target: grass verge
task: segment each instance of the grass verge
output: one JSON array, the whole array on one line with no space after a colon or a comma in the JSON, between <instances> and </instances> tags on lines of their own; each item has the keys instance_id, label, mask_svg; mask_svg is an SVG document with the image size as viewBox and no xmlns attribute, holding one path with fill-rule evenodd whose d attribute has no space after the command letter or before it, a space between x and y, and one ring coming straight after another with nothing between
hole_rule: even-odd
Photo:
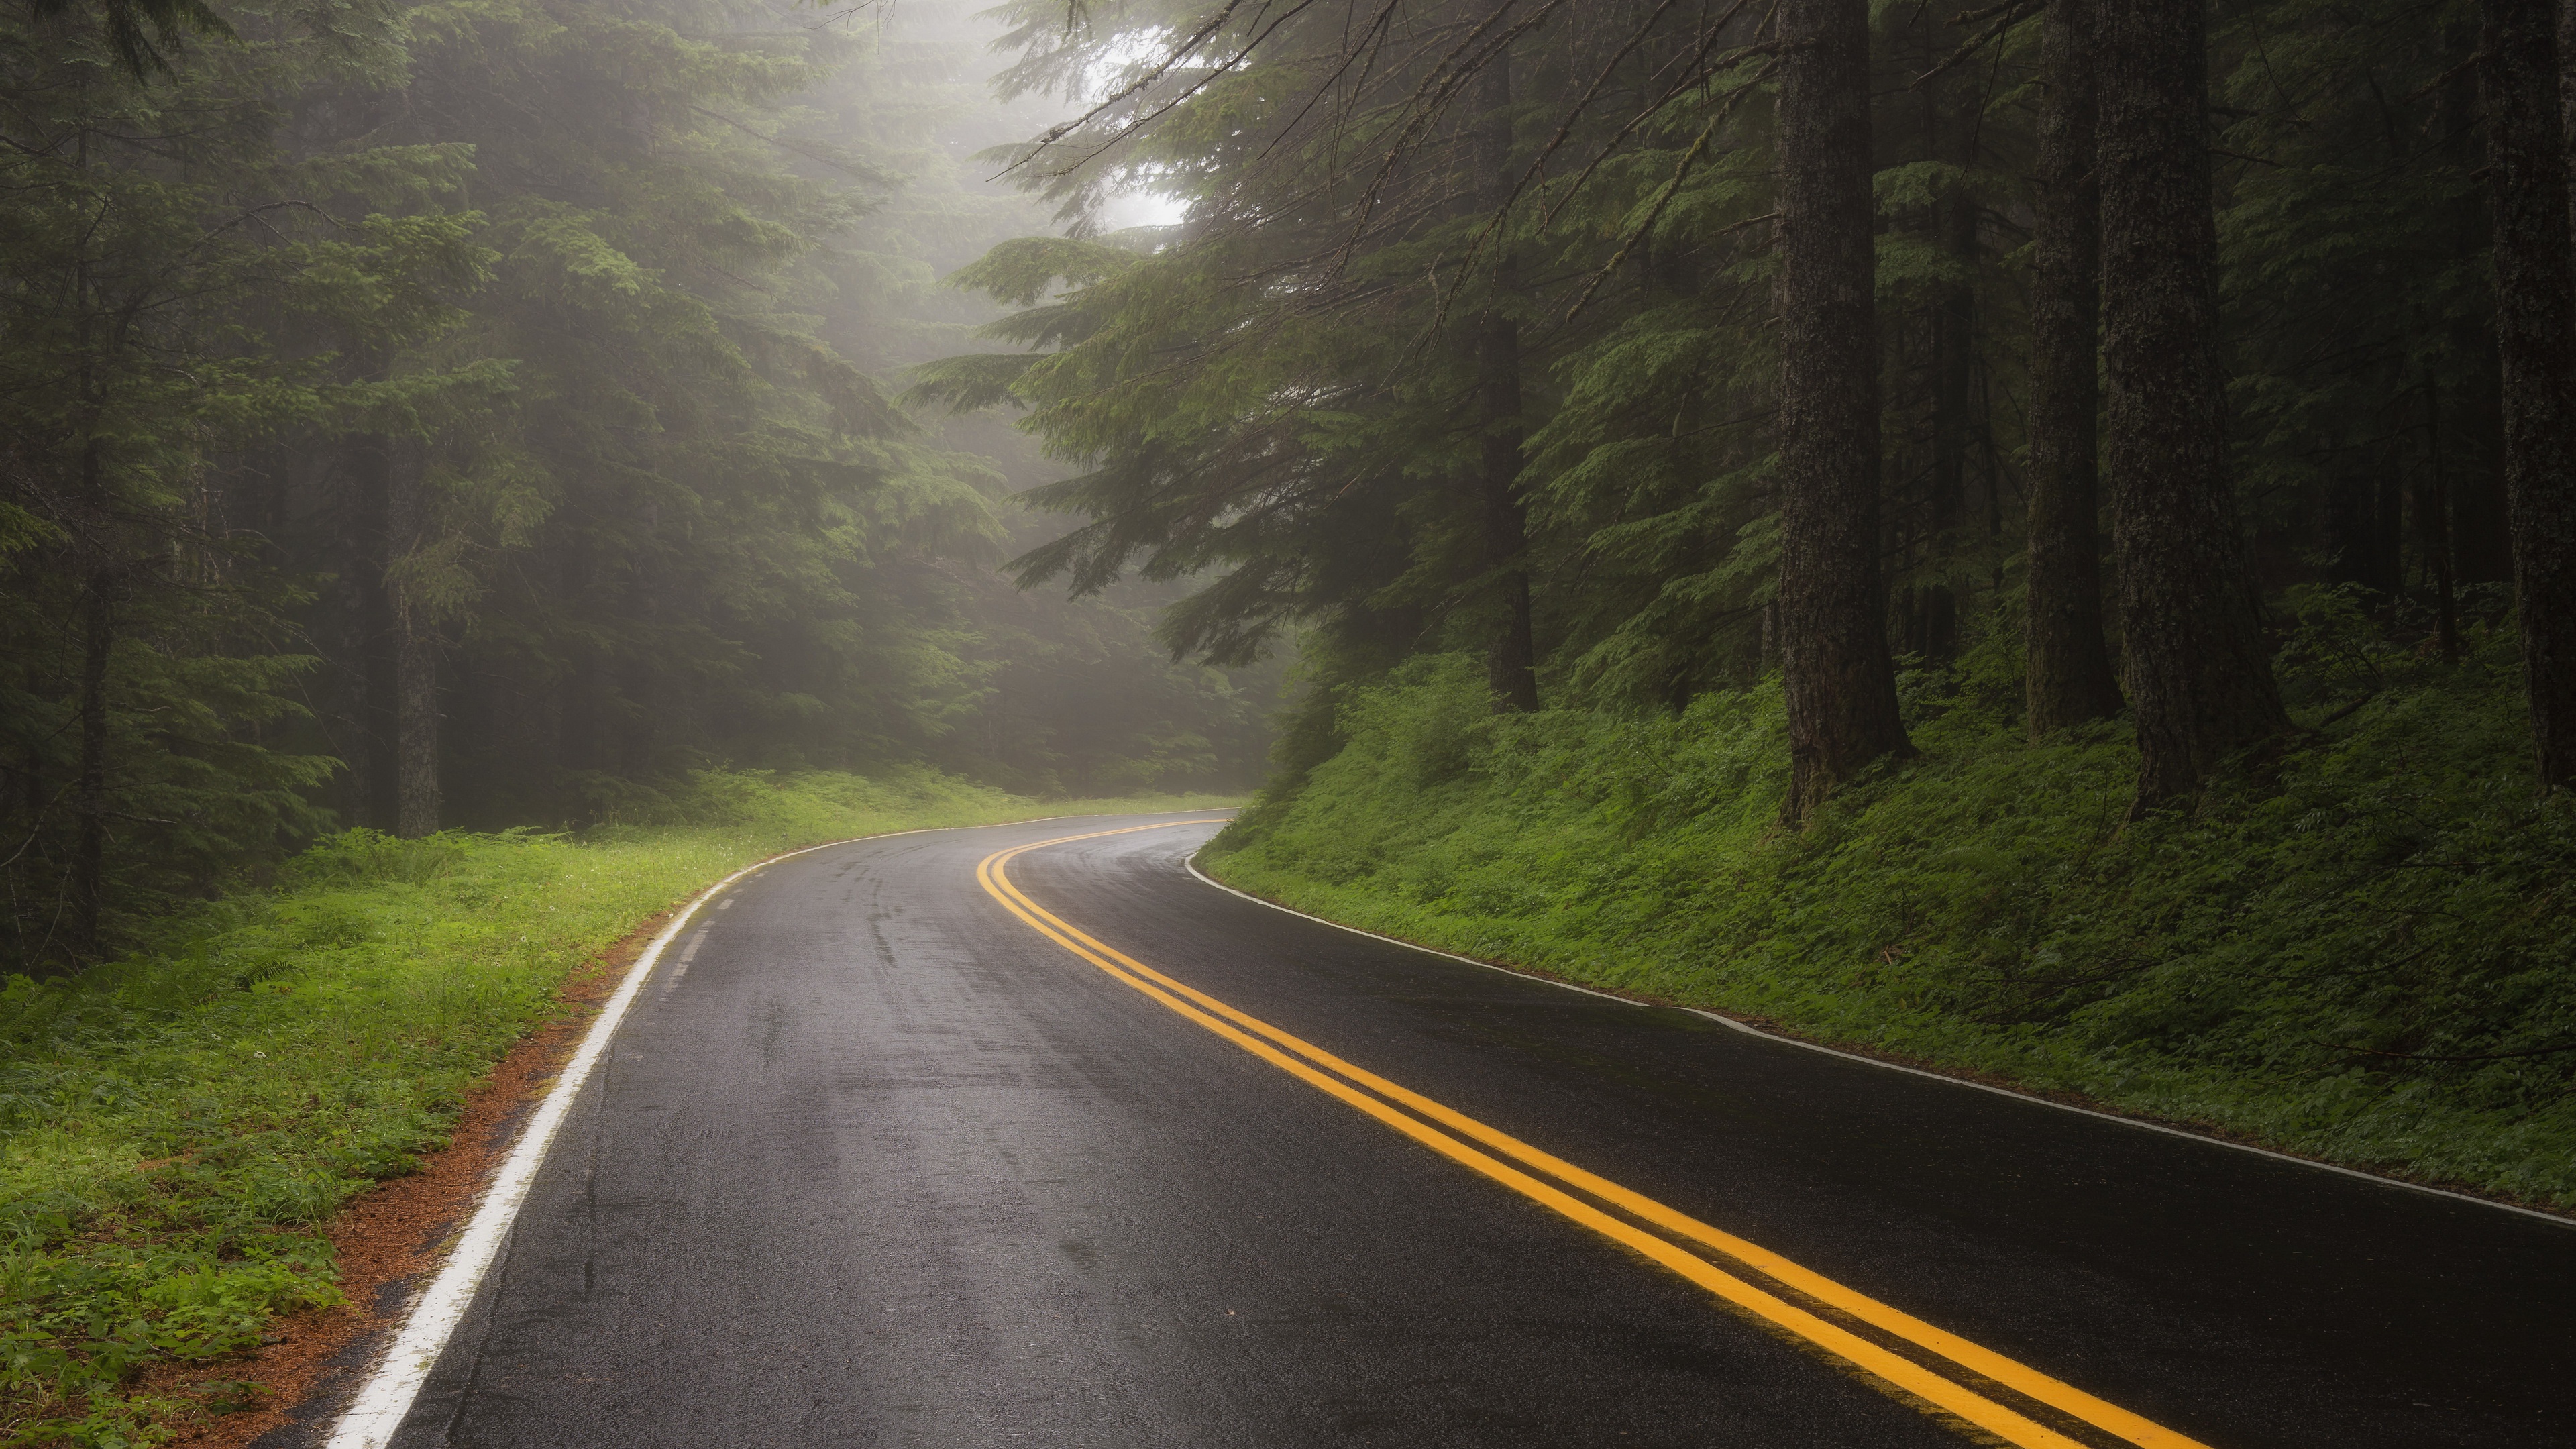
<instances>
[{"instance_id":1,"label":"grass verge","mask_svg":"<svg viewBox=\"0 0 2576 1449\"><path fill-rule=\"evenodd\" d=\"M0 992L0 1443L66 1443L112 1449L163 1442L206 1414L257 1400L257 1385L221 1383L187 1399L134 1392L137 1371L156 1360L214 1360L259 1343L276 1315L339 1300L331 1248L320 1229L351 1197L440 1149L468 1094L508 1046L559 1010L554 990L574 968L709 882L778 851L851 836L1072 814L1202 808L1233 803L1207 796L1036 802L921 771L893 777L698 775L687 790L621 801L625 821L574 837L450 833L408 843L360 831L324 840L295 861L276 890L237 896L165 925L151 949L61 982L11 978Z\"/></svg>"},{"instance_id":2,"label":"grass verge","mask_svg":"<svg viewBox=\"0 0 2576 1449\"><path fill-rule=\"evenodd\" d=\"M1968 658L1957 672L1907 678L1918 761L1862 781L1805 832L1778 827L1788 748L1777 686L1703 698L1682 715L1641 719L1577 710L1493 716L1475 660L1422 660L1341 705L1339 753L1253 805L1202 860L1227 883L1335 921L1568 979L1769 1021L1801 1035L2212 1129L2315 1157L2563 1209L2576 1207L2576 800L2536 798L2512 639L2489 637L2460 664L2335 651L2358 635L2349 609L2324 599L2283 671L2302 717L2331 722L2275 762L2222 783L2192 810L2124 825L2137 758L2123 726L2030 743L2015 719L2020 682L2005 659Z\"/></svg>"}]
</instances>

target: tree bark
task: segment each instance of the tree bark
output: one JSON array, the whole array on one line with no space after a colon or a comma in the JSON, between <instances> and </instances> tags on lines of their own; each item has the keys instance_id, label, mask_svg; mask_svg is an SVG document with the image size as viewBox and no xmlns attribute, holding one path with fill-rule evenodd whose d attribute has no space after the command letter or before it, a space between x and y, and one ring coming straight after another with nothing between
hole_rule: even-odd
<instances>
[{"instance_id":1,"label":"tree bark","mask_svg":"<svg viewBox=\"0 0 2576 1449\"><path fill-rule=\"evenodd\" d=\"M2416 500L2416 524L2420 546L2436 586L2437 640L2444 665L2456 663L2460 649L2445 467L2441 429L2441 394L2437 365L2427 365L2424 383L2424 402L2426 422L2426 465L2424 490Z\"/></svg>"},{"instance_id":2,"label":"tree bark","mask_svg":"<svg viewBox=\"0 0 2576 1449\"><path fill-rule=\"evenodd\" d=\"M1504 616L1489 654L1489 681L1499 703L1510 709L1535 712L1541 705L1536 683L1532 586L1527 564L1526 513L1516 487L1523 454L1517 326L1509 318L1488 317L1479 344L1479 393L1485 424L1481 463L1484 542L1488 568L1495 571Z\"/></svg>"},{"instance_id":3,"label":"tree bark","mask_svg":"<svg viewBox=\"0 0 2576 1449\"><path fill-rule=\"evenodd\" d=\"M2205 19L2202 0L2104 0L2101 15L2099 145L2109 469L2127 694L2136 716L2141 765L2133 816L2197 791L2222 759L2288 730L2265 646L2229 469L2220 363L2215 346L2215 235L2206 115Z\"/></svg>"},{"instance_id":4,"label":"tree bark","mask_svg":"<svg viewBox=\"0 0 2576 1449\"><path fill-rule=\"evenodd\" d=\"M2450 327L2455 383L2441 390L2442 433L2452 572L2459 583L2509 582L2513 574L2503 479L2503 429L2500 376L2491 315L2477 314L2455 317ZM2435 127L2445 159L2466 177L2485 173L2487 152L2474 63L2480 41L2475 24L2450 20L2441 29L2439 59L2446 73L2435 93ZM2473 256L2490 250L2491 220L2484 209L2468 206L2454 216L2452 244L2457 255Z\"/></svg>"},{"instance_id":5,"label":"tree bark","mask_svg":"<svg viewBox=\"0 0 2576 1449\"><path fill-rule=\"evenodd\" d=\"M1879 356L1875 307L1867 10L1862 0L1786 0L1780 11L1782 47L1777 123L1781 383L1779 415L1782 555L1777 603L1793 768L1785 815L1808 820L1833 788L1879 757L1913 753L1899 715L1888 637L1881 549Z\"/></svg>"},{"instance_id":6,"label":"tree bark","mask_svg":"<svg viewBox=\"0 0 2576 1449\"><path fill-rule=\"evenodd\" d=\"M394 700L396 715L394 750L394 834L407 839L433 834L440 828L439 719L436 640L428 610L396 579L388 578L386 591L392 606L394 632ZM420 546L425 527L424 479L417 449L405 449L407 455L391 463L388 561L409 555Z\"/></svg>"},{"instance_id":7,"label":"tree bark","mask_svg":"<svg viewBox=\"0 0 2576 1449\"><path fill-rule=\"evenodd\" d=\"M424 625L417 629L407 622L399 639L397 696L401 717L397 749L395 834L405 839L434 834L440 827L439 739L436 644Z\"/></svg>"},{"instance_id":8,"label":"tree bark","mask_svg":"<svg viewBox=\"0 0 2576 1449\"><path fill-rule=\"evenodd\" d=\"M2557 46L2556 76L2562 149L2570 158L2570 170L2576 170L2576 0L2559 0L2556 15L2555 33ZM2576 227L2576 189L2571 189L2571 227Z\"/></svg>"},{"instance_id":9,"label":"tree bark","mask_svg":"<svg viewBox=\"0 0 2576 1449\"><path fill-rule=\"evenodd\" d=\"M1498 305L1515 282L1505 229L1498 219L1493 237L1492 279L1495 302L1475 322L1476 393L1479 428L1478 488L1485 566L1500 600L1501 618L1489 650L1489 682L1499 709L1533 711L1539 709L1525 509L1517 488L1524 461L1520 346L1516 322ZM1480 107L1473 155L1483 212L1497 218L1510 199L1511 91L1510 57L1497 55L1480 76Z\"/></svg>"},{"instance_id":10,"label":"tree bark","mask_svg":"<svg viewBox=\"0 0 2576 1449\"><path fill-rule=\"evenodd\" d=\"M70 876L70 952L76 961L93 957L101 950L105 891L104 866L108 736L106 694L113 643L115 572L102 565L89 573L82 601L83 660L78 712L80 750L75 789L76 833Z\"/></svg>"},{"instance_id":11,"label":"tree bark","mask_svg":"<svg viewBox=\"0 0 2576 1449\"><path fill-rule=\"evenodd\" d=\"M1932 317L1934 363L1933 452L1928 494L1929 520L1927 559L1946 575L1919 587L1916 600L1919 634L1915 647L1928 663L1947 664L1957 653L1959 588L1945 572L1959 545L1965 501L1966 464L1973 423L1971 396L1975 312L1976 210L1964 179L1976 162L1977 90L1955 76L1930 102L1935 156L1947 145L1961 178L1936 205L1934 222L1939 246L1960 263L1967 276L1938 298Z\"/></svg>"},{"instance_id":12,"label":"tree bark","mask_svg":"<svg viewBox=\"0 0 2576 1449\"><path fill-rule=\"evenodd\" d=\"M2038 121L2038 199L2034 230L2026 615L2026 714L2033 737L2116 714L2122 703L2103 629L2099 544L2099 195L2096 162L2095 0L2049 0L2042 20L2041 67L2044 87Z\"/></svg>"},{"instance_id":13,"label":"tree bark","mask_svg":"<svg viewBox=\"0 0 2576 1449\"><path fill-rule=\"evenodd\" d=\"M2559 79L2554 6L2546 0L2482 0L2481 89L2487 129L2498 340L2504 420L2504 478L2524 667L2541 785L2547 791L2576 779L2576 329L2576 271L2571 271L2567 154L2557 89Z\"/></svg>"},{"instance_id":14,"label":"tree bark","mask_svg":"<svg viewBox=\"0 0 2576 1449\"><path fill-rule=\"evenodd\" d=\"M345 572L354 611L355 716L353 738L344 743L350 775L345 797L350 807L348 824L392 832L397 828L400 719L400 630L388 570L396 552L392 545L392 439L377 433L343 434L338 447L339 473L350 505ZM373 379L385 376L380 360L361 364L355 375Z\"/></svg>"},{"instance_id":15,"label":"tree bark","mask_svg":"<svg viewBox=\"0 0 2576 1449\"><path fill-rule=\"evenodd\" d=\"M596 634L584 606L593 584L589 538L582 532L568 530L560 545L558 587L565 605L563 622L558 625L561 663L556 681L559 705L554 766L561 771L586 771L603 768L600 708L607 685Z\"/></svg>"}]
</instances>

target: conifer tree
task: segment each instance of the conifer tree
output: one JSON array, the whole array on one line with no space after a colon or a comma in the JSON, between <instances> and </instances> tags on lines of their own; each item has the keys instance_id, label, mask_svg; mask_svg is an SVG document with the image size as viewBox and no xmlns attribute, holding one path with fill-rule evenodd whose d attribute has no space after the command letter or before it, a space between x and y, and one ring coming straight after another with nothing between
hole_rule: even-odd
<instances>
[{"instance_id":1,"label":"conifer tree","mask_svg":"<svg viewBox=\"0 0 2576 1449\"><path fill-rule=\"evenodd\" d=\"M1470 152L1472 209L1492 227L1489 297L1472 328L1475 353L1475 391L1480 436L1475 464L1486 568L1499 599L1501 616L1489 651L1489 681L1499 705L1528 712L1539 708L1526 514L1519 492L1524 436L1519 325L1509 312L1516 288L1509 223L1512 195L1512 61L1507 48L1484 64L1476 97L1475 136Z\"/></svg>"},{"instance_id":2,"label":"conifer tree","mask_svg":"<svg viewBox=\"0 0 2576 1449\"><path fill-rule=\"evenodd\" d=\"M1898 712L1880 565L1880 427L1870 175L1867 16L1859 0L1790 0L1781 9L1782 62L1778 104L1778 232L1780 255L1780 628L1793 768L1787 811L1794 820L1808 818L1835 786L1881 756L1911 752Z\"/></svg>"},{"instance_id":3,"label":"conifer tree","mask_svg":"<svg viewBox=\"0 0 2576 1449\"><path fill-rule=\"evenodd\" d=\"M2094 0L2046 0L2042 24L2031 317L2026 639L2027 725L2035 735L2114 715L2121 702L2102 628L2098 536L2099 191L2095 150L2096 110Z\"/></svg>"},{"instance_id":4,"label":"conifer tree","mask_svg":"<svg viewBox=\"0 0 2576 1449\"><path fill-rule=\"evenodd\" d=\"M0 878L8 903L0 969L61 970L124 948L174 903L239 883L328 827L390 830L652 818L693 768L943 764L1032 789L1238 780L1262 753L1255 705L1223 675L1165 664L1133 609L1032 603L989 574L1002 537L999 467L923 434L862 368L912 361L862 347L923 326L871 270L888 259L858 234L911 166L949 181L972 164L915 133L956 110L873 68L877 33L684 1L480 0L464 6L320 4L245 26L228 6L206 10L236 41L194 43L183 6L74 4L0 23L0 653ZM1133 688L1096 695L1085 731L1032 725L1047 656L1076 652ZM1008 197L944 243L960 254L1029 223Z\"/></svg>"},{"instance_id":5,"label":"conifer tree","mask_svg":"<svg viewBox=\"0 0 2576 1449\"><path fill-rule=\"evenodd\" d=\"M2502 367L2503 471L2511 517L2517 611L2541 786L2549 790L2576 781L2576 275L2571 275L2567 151L2558 103L2559 62L2552 6L2532 0L2481 0L2480 82L2488 133L2498 348Z\"/></svg>"},{"instance_id":6,"label":"conifer tree","mask_svg":"<svg viewBox=\"0 0 2576 1449\"><path fill-rule=\"evenodd\" d=\"M2101 6L2099 160L2108 428L2106 457L2115 526L2126 692L2137 722L2140 770L2135 810L2144 811L2194 792L2226 757L2287 730L2248 575L2230 465L2215 315L2217 253L2206 128L2207 60L2202 0L2104 0Z\"/></svg>"}]
</instances>

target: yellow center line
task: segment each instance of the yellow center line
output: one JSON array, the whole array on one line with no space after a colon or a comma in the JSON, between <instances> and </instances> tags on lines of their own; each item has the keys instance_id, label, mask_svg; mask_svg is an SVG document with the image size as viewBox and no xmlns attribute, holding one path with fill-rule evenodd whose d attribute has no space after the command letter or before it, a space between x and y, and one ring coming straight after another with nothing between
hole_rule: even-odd
<instances>
[{"instance_id":1,"label":"yellow center line","mask_svg":"<svg viewBox=\"0 0 2576 1449\"><path fill-rule=\"evenodd\" d=\"M1353 1083L1669 1232L1695 1240L1837 1310L2145 1449L2208 1449L2198 1441L2119 1408L1995 1351L1958 1337L1782 1257L1564 1161L1354 1065L1120 953L1036 905L1009 880L1005 867L1017 855L1046 846L1209 821L1178 821L1059 837L996 852L979 863L976 876L988 893L1038 933L1204 1028L1508 1188L1661 1264L1705 1289L1946 1412L2024 1449L2082 1449L2076 1442L1959 1383L1828 1322L1668 1242L1581 1201L1361 1091Z\"/></svg>"}]
</instances>

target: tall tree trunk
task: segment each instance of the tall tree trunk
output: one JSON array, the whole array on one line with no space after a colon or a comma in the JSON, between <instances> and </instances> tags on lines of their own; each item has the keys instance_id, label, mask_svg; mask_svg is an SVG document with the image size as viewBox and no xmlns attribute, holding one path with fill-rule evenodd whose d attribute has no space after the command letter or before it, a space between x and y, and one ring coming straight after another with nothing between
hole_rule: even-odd
<instances>
[{"instance_id":1,"label":"tall tree trunk","mask_svg":"<svg viewBox=\"0 0 2576 1449\"><path fill-rule=\"evenodd\" d=\"M625 774L649 777L659 765L658 739L671 710L661 687L662 680L657 661L645 656L632 659L621 673L619 691L627 704L619 749ZM634 511L642 535L629 545L629 612L642 636L651 637L657 629L663 589L659 576L660 557L656 542L659 528L659 502L647 497Z\"/></svg>"},{"instance_id":2,"label":"tall tree trunk","mask_svg":"<svg viewBox=\"0 0 2576 1449\"><path fill-rule=\"evenodd\" d=\"M2576 0L2559 0L2556 13L2557 66L2556 75L2562 150L2569 156L2571 172L2576 172ZM2571 188L2571 226L2576 226L2576 188Z\"/></svg>"},{"instance_id":3,"label":"tall tree trunk","mask_svg":"<svg viewBox=\"0 0 2576 1449\"><path fill-rule=\"evenodd\" d=\"M2423 391L2426 421L2426 467L2424 492L2416 499L2416 520L2420 544L2436 585L2438 643L2444 665L2455 663L2460 650L2446 470L2441 429L2441 395L2437 364L2427 363Z\"/></svg>"},{"instance_id":4,"label":"tall tree trunk","mask_svg":"<svg viewBox=\"0 0 2576 1449\"><path fill-rule=\"evenodd\" d=\"M436 640L429 612L396 577L387 580L394 630L394 702L396 711L393 830L401 838L419 838L440 828L439 731ZM416 449L404 449L405 456L391 460L388 563L411 554L420 546L426 522L423 468Z\"/></svg>"},{"instance_id":5,"label":"tall tree trunk","mask_svg":"<svg viewBox=\"0 0 2576 1449\"><path fill-rule=\"evenodd\" d=\"M2106 0L2101 9L2099 141L2109 468L2127 693L2137 720L2141 767L2133 815L2196 791L2223 758L2288 729L2264 642L2229 470L2220 364L2215 347L2215 235L2206 120L2206 66L2203 0Z\"/></svg>"},{"instance_id":6,"label":"tall tree trunk","mask_svg":"<svg viewBox=\"0 0 2576 1449\"><path fill-rule=\"evenodd\" d=\"M69 953L75 966L98 953L105 892L105 830L108 741L106 691L112 652L116 577L108 556L93 555L79 605L83 641L81 684L77 703L80 749L74 781L75 837L68 882ZM98 359L95 326L102 313L96 309L86 254L75 267L73 295L79 308L76 335L80 363L77 383L85 429L77 470L76 497L100 548L115 549L101 436L106 399L92 369ZM88 172L89 134L86 126L78 133L74 158L76 171Z\"/></svg>"},{"instance_id":7,"label":"tall tree trunk","mask_svg":"<svg viewBox=\"0 0 2576 1449\"><path fill-rule=\"evenodd\" d=\"M2401 447L2393 443L2382 446L2374 460L2377 465L2373 493L2376 515L2373 528L2374 550L2372 568L2382 583L2375 585L2387 599L2391 610L2406 591L2405 554L2405 504Z\"/></svg>"},{"instance_id":8,"label":"tall tree trunk","mask_svg":"<svg viewBox=\"0 0 2576 1449\"><path fill-rule=\"evenodd\" d=\"M2560 116L2554 6L2546 0L2482 0L2481 88L2487 125L2498 339L2504 418L2504 474L2524 667L2541 784L2551 790L2576 778L2576 272L2571 271L2566 144Z\"/></svg>"},{"instance_id":9,"label":"tall tree trunk","mask_svg":"<svg viewBox=\"0 0 2576 1449\"><path fill-rule=\"evenodd\" d=\"M357 757L351 761L355 824L390 832L397 829L400 721L400 629L387 569L392 559L390 439L380 434L350 434L342 441L342 467L354 509L348 567L357 609L358 683Z\"/></svg>"},{"instance_id":10,"label":"tall tree trunk","mask_svg":"<svg viewBox=\"0 0 2576 1449\"><path fill-rule=\"evenodd\" d=\"M1780 15L1783 54L1777 112L1779 286L1782 360L1780 392L1781 557L1778 608L1792 763L1787 818L1807 820L1835 786L1878 757L1912 752L1900 719L1888 640L1881 549L1879 356L1875 310L1867 8L1863 0L1785 0Z\"/></svg>"},{"instance_id":11,"label":"tall tree trunk","mask_svg":"<svg viewBox=\"0 0 2576 1449\"><path fill-rule=\"evenodd\" d=\"M2503 582L2513 577L2502 473L2503 428L2496 340L2489 316L2455 316L2448 331L2453 383L2440 389L2441 430L2452 571L2461 583ZM2435 92L2435 129L2444 159L2464 176L2483 175L2488 160L2474 65L2480 39L2474 24L2452 20L2441 27L2439 60L2447 72ZM2456 255L2472 256L2489 250L2491 221L2484 208L2462 207L2454 214L2452 245Z\"/></svg>"},{"instance_id":12,"label":"tall tree trunk","mask_svg":"<svg viewBox=\"0 0 2576 1449\"><path fill-rule=\"evenodd\" d=\"M2447 474L2454 572L2465 583L2510 582L2513 570L2503 474L2504 430L2496 339L2486 320L2466 320L2455 326L2457 355L2462 359L2460 386L2445 393L2444 404L2451 420L2445 429L2445 446L2454 463ZM2484 236L2467 254L2484 249Z\"/></svg>"},{"instance_id":13,"label":"tall tree trunk","mask_svg":"<svg viewBox=\"0 0 2576 1449\"><path fill-rule=\"evenodd\" d=\"M89 573L82 599L83 658L78 711L80 750L75 789L76 835L70 875L70 952L77 960L95 957L102 945L108 733L106 693L113 642L116 573L102 564Z\"/></svg>"},{"instance_id":14,"label":"tall tree trunk","mask_svg":"<svg viewBox=\"0 0 2576 1449\"><path fill-rule=\"evenodd\" d=\"M1485 422L1481 463L1484 544L1488 569L1496 571L1503 615L1489 654L1489 682L1500 704L1520 711L1535 711L1541 705L1536 684L1532 589L1527 560L1526 514L1517 490L1523 447L1517 327L1508 317L1486 317L1478 347L1480 411Z\"/></svg>"},{"instance_id":15,"label":"tall tree trunk","mask_svg":"<svg viewBox=\"0 0 2576 1449\"><path fill-rule=\"evenodd\" d=\"M401 718L397 745L395 833L404 838L420 838L440 829L439 722L437 684L437 650L434 636L426 625L406 620L398 641L397 695Z\"/></svg>"},{"instance_id":16,"label":"tall tree trunk","mask_svg":"<svg viewBox=\"0 0 2576 1449\"><path fill-rule=\"evenodd\" d=\"M2041 27L2043 97L2038 122L2038 199L2034 234L2026 613L2026 713L2034 737L2115 714L2122 704L2103 630L2099 545L2099 195L2096 158L2095 0L2048 0Z\"/></svg>"},{"instance_id":17,"label":"tall tree trunk","mask_svg":"<svg viewBox=\"0 0 2576 1449\"><path fill-rule=\"evenodd\" d=\"M561 668L556 683L559 705L554 765L558 771L587 771L602 767L600 744L602 695L606 692L605 672L587 606L592 580L589 538L582 532L569 532L561 544L559 586L562 603L560 633Z\"/></svg>"},{"instance_id":18,"label":"tall tree trunk","mask_svg":"<svg viewBox=\"0 0 2576 1449\"><path fill-rule=\"evenodd\" d=\"M1929 505L1928 560L1945 575L1918 590L1919 651L1929 663L1948 663L1957 651L1958 586L1945 573L1960 544L1960 527L1965 507L1966 462L1973 423L1971 396L1975 310L1974 274L1977 249L1977 213L1964 179L1976 162L1977 92L1973 85L1954 77L1931 102L1935 108L1950 106L1947 116L1935 110L1933 145L1936 156L1945 144L1961 178L1935 206L1937 245L1961 265L1967 276L1944 292L1934 306L1932 321L1934 363L1933 454L1927 501Z\"/></svg>"},{"instance_id":19,"label":"tall tree trunk","mask_svg":"<svg viewBox=\"0 0 2576 1449\"><path fill-rule=\"evenodd\" d=\"M2389 458L2367 455L2338 464L2329 471L2316 506L2321 539L2330 556L2325 575L2329 583L2356 584L2384 598L2396 595L2403 587L2402 518L2392 517L2392 508L2398 501Z\"/></svg>"},{"instance_id":20,"label":"tall tree trunk","mask_svg":"<svg viewBox=\"0 0 2576 1449\"><path fill-rule=\"evenodd\" d=\"M1531 711L1539 709L1525 511L1517 481L1524 465L1520 347L1516 322L1499 305L1515 282L1506 233L1498 220L1493 238L1492 280L1496 302L1475 323L1477 413L1480 439L1478 478L1485 565L1499 595L1501 614L1489 652L1489 680L1498 708ZM1481 209L1496 218L1509 202L1512 92L1510 57L1497 55L1480 75L1479 113L1474 153Z\"/></svg>"},{"instance_id":21,"label":"tall tree trunk","mask_svg":"<svg viewBox=\"0 0 2576 1449\"><path fill-rule=\"evenodd\" d=\"M2103 629L2099 545L2099 189L2095 166L2097 109L2095 0L2048 0L2042 22L2042 78L2032 294L2030 484L2027 514L2026 707L2029 731L2035 736L2115 715L2122 703Z\"/></svg>"}]
</instances>

